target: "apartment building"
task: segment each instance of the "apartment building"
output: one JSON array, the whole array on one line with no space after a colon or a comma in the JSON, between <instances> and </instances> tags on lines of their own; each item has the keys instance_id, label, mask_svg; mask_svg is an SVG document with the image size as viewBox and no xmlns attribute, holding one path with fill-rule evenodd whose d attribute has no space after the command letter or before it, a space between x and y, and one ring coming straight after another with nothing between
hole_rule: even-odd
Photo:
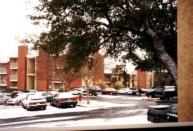
<instances>
[{"instance_id":1,"label":"apartment building","mask_svg":"<svg viewBox=\"0 0 193 131\"><path fill-rule=\"evenodd\" d=\"M119 76L121 79L117 79L125 85L124 84L123 81L124 81L123 79L126 79L126 85L129 87L137 87L146 88L154 86L155 81L154 79L155 75L154 72L149 72L137 70L136 70L129 74L126 74L126 73ZM113 79L115 76L114 74L107 72L109 73L105 73L105 81L107 85L111 86Z\"/></svg>"},{"instance_id":2,"label":"apartment building","mask_svg":"<svg viewBox=\"0 0 193 131\"><path fill-rule=\"evenodd\" d=\"M42 49L36 50L31 50L27 45L23 45L18 47L18 57L11 57L8 62L0 63L0 88L10 88L20 90L45 90L58 89L62 88L66 84L61 78L57 76L55 71L53 70L52 65L51 57L44 51ZM93 72L93 80L92 84L93 84L99 80L103 80L104 78L104 57L99 54L95 54L95 58L101 63L97 65L97 69ZM79 76L77 79L73 80L71 84L71 88L75 87L79 87L85 84Z\"/></svg>"},{"instance_id":3,"label":"apartment building","mask_svg":"<svg viewBox=\"0 0 193 131\"><path fill-rule=\"evenodd\" d=\"M7 71L9 64L8 62L3 62L1 63L0 64L0 88L6 88L8 85L8 69Z\"/></svg>"}]
</instances>

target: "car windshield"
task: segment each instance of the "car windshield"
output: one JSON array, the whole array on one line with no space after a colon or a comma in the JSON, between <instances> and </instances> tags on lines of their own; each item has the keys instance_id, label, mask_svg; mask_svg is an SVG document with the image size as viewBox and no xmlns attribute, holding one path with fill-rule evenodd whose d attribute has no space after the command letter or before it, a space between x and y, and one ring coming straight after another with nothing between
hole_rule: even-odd
<instances>
[{"instance_id":1,"label":"car windshield","mask_svg":"<svg viewBox=\"0 0 193 131\"><path fill-rule=\"evenodd\" d=\"M33 100L42 100L44 98L42 96L36 95L32 95L28 96L28 99Z\"/></svg>"}]
</instances>

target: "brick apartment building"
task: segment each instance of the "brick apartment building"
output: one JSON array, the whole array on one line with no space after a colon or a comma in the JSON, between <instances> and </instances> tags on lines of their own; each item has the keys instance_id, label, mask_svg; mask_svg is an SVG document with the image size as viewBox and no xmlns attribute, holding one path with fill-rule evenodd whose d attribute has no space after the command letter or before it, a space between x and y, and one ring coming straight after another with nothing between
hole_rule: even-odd
<instances>
[{"instance_id":1,"label":"brick apartment building","mask_svg":"<svg viewBox=\"0 0 193 131\"><path fill-rule=\"evenodd\" d=\"M173 83L171 76L170 76L167 71L157 72L153 71L151 72L136 70L134 71L133 72L129 74L125 74L125 79L127 79L127 86L130 87L136 87L147 88L155 86L160 86L164 84L165 85L174 85L174 81ZM107 85L111 86L113 79L113 74L108 72L109 73L105 73L105 81ZM123 80L122 81L123 83Z\"/></svg>"},{"instance_id":2,"label":"brick apartment building","mask_svg":"<svg viewBox=\"0 0 193 131\"><path fill-rule=\"evenodd\" d=\"M18 47L18 57L12 57L6 62L1 62L0 65L0 88L10 88L20 90L32 90L34 89L41 90L56 89L63 88L64 84L59 78L53 75L52 66L50 63L50 56L41 49L37 50L32 50L28 49L28 46L24 45ZM99 54L94 55L96 58L100 63L98 67L93 72L93 84L99 80L104 80L104 57ZM71 87L79 87L83 85L85 85L84 84L81 78L78 78L72 82Z\"/></svg>"}]
</instances>

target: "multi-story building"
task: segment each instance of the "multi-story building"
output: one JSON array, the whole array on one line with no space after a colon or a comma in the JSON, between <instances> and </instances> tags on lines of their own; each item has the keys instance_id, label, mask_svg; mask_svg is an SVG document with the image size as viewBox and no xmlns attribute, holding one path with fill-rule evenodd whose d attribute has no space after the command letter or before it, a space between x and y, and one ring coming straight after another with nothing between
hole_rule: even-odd
<instances>
[{"instance_id":1,"label":"multi-story building","mask_svg":"<svg viewBox=\"0 0 193 131\"><path fill-rule=\"evenodd\" d=\"M8 62L3 62L1 63L0 64L0 88L6 88L8 85L8 69L7 71L9 64Z\"/></svg>"},{"instance_id":2,"label":"multi-story building","mask_svg":"<svg viewBox=\"0 0 193 131\"><path fill-rule=\"evenodd\" d=\"M16 57L11 57L9 63L9 67L8 71L9 69L8 77L9 75L9 81L8 79L9 83L10 88L12 88L17 89L18 85L18 58Z\"/></svg>"},{"instance_id":3,"label":"multi-story building","mask_svg":"<svg viewBox=\"0 0 193 131\"><path fill-rule=\"evenodd\" d=\"M154 86L154 73L152 72L148 72L137 70L134 71L132 73L128 74L127 73L123 74L124 73L120 74L119 73L119 78L121 79L116 79L121 82L122 82L123 86L124 84L124 78L126 81L126 86L131 87L137 87L146 88ZM111 86L111 85L113 81L113 77L114 79L115 75L114 73L109 73L108 71L108 75L106 72L105 75L105 81L107 85Z\"/></svg>"},{"instance_id":4,"label":"multi-story building","mask_svg":"<svg viewBox=\"0 0 193 131\"><path fill-rule=\"evenodd\" d=\"M0 87L6 87L19 90L43 90L56 89L63 88L63 87L65 83L61 78L57 76L55 71L53 70L52 65L51 57L45 52L41 49L37 50L32 50L28 49L28 46L24 45L18 47L18 57L11 57L8 62L0 63ZM99 80L103 80L104 78L104 57L99 54L96 54L95 57L99 62L96 69L93 72L93 84ZM77 79L74 79L71 84L71 87L78 87L82 85L83 84L82 79L83 78L77 77Z\"/></svg>"}]
</instances>

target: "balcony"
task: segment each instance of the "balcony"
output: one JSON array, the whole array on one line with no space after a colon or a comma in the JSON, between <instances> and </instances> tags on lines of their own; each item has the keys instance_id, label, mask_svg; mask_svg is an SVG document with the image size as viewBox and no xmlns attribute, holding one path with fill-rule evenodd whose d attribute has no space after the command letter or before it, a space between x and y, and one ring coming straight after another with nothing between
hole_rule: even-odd
<instances>
[{"instance_id":1,"label":"balcony","mask_svg":"<svg viewBox=\"0 0 193 131\"><path fill-rule=\"evenodd\" d=\"M7 74L7 72L6 68L0 68L0 74Z\"/></svg>"},{"instance_id":2,"label":"balcony","mask_svg":"<svg viewBox=\"0 0 193 131\"><path fill-rule=\"evenodd\" d=\"M7 85L6 81L0 81L0 86L7 86Z\"/></svg>"},{"instance_id":3,"label":"balcony","mask_svg":"<svg viewBox=\"0 0 193 131\"><path fill-rule=\"evenodd\" d=\"M18 64L16 63L11 63L10 65L10 69L18 69Z\"/></svg>"},{"instance_id":4,"label":"balcony","mask_svg":"<svg viewBox=\"0 0 193 131\"><path fill-rule=\"evenodd\" d=\"M11 89L17 89L17 86L10 86Z\"/></svg>"},{"instance_id":5,"label":"balcony","mask_svg":"<svg viewBox=\"0 0 193 131\"><path fill-rule=\"evenodd\" d=\"M27 70L27 76L35 76L35 70L32 69L30 70L31 69Z\"/></svg>"},{"instance_id":6,"label":"balcony","mask_svg":"<svg viewBox=\"0 0 193 131\"><path fill-rule=\"evenodd\" d=\"M10 75L10 81L17 81L18 79L17 75Z\"/></svg>"}]
</instances>

